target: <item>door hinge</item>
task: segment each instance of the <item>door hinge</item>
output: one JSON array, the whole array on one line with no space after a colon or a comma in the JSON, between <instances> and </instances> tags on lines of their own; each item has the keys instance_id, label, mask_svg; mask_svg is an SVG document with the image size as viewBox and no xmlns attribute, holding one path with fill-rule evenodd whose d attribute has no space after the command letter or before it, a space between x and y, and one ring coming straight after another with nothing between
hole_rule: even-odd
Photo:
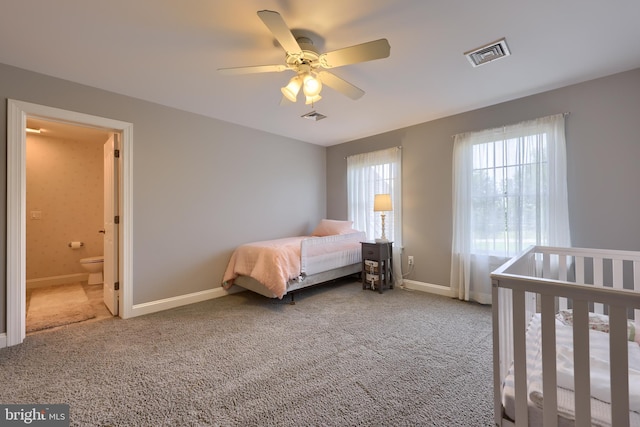
<instances>
[{"instance_id":1,"label":"door hinge","mask_svg":"<svg viewBox=\"0 0 640 427\"><path fill-rule=\"evenodd\" d=\"M119 158L120 156L120 151L119 149L115 149L114 152L114 156L115 158Z\"/></svg>"},{"instance_id":2,"label":"door hinge","mask_svg":"<svg viewBox=\"0 0 640 427\"><path fill-rule=\"evenodd\" d=\"M120 216L118 215L114 217L114 224L119 224L120 222Z\"/></svg>"},{"instance_id":3,"label":"door hinge","mask_svg":"<svg viewBox=\"0 0 640 427\"><path fill-rule=\"evenodd\" d=\"M120 285L119 282L114 282L114 290L116 290L116 291L120 289Z\"/></svg>"}]
</instances>

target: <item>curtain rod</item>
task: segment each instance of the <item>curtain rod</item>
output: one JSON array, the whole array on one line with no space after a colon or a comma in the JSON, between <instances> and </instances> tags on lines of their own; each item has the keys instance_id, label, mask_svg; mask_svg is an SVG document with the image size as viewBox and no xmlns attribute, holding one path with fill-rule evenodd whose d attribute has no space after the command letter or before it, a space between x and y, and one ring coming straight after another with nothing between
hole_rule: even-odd
<instances>
[{"instance_id":1,"label":"curtain rod","mask_svg":"<svg viewBox=\"0 0 640 427\"><path fill-rule=\"evenodd\" d=\"M517 123L513 123L508 125L497 126L489 129L497 129L501 127L503 128L507 126L510 126L514 124L519 124ZM569 116L572 113L568 112L562 112L564 113L559 113L557 114L561 114L565 117ZM458 134L451 135L452 140L456 136L462 134L460 133ZM538 120L539 118L550 117L554 115L551 115L547 116L539 117ZM520 123L525 122L530 120L525 120L521 122L518 123ZM537 120L535 119L530 119L533 120ZM474 131L469 131L472 132L476 132ZM468 133L466 132L461 132L464 133Z\"/></svg>"},{"instance_id":2,"label":"curtain rod","mask_svg":"<svg viewBox=\"0 0 640 427\"><path fill-rule=\"evenodd\" d=\"M378 151L382 151L387 149L392 148L402 149L404 147L400 146L396 146L394 147L390 147L383 149L372 151L374 152ZM364 153L358 153L354 154L347 156L344 157L345 161L348 157L356 156L354 155L366 154ZM372 152L368 152L368 153L372 153Z\"/></svg>"}]
</instances>

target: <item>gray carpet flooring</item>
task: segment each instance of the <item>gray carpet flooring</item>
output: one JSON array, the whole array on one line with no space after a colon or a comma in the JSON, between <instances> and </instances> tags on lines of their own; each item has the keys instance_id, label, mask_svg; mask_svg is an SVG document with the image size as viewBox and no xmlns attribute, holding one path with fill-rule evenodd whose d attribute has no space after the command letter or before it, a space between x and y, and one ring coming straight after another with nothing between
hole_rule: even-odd
<instances>
[{"instance_id":1,"label":"gray carpet flooring","mask_svg":"<svg viewBox=\"0 0 640 427\"><path fill-rule=\"evenodd\" d=\"M132 319L111 318L97 322L79 323L28 336L23 344L0 350L0 403L69 403L71 425L88 426L492 426L492 359L491 316L489 307L398 288L380 293L364 290L354 281L340 281L297 294L295 306L247 292Z\"/></svg>"}]
</instances>

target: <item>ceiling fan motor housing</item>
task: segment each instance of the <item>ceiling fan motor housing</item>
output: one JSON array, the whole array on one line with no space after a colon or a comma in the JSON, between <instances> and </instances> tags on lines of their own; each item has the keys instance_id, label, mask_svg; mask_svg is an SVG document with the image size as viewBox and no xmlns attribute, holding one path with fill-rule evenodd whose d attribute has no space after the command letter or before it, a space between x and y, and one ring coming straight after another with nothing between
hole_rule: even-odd
<instances>
[{"instance_id":1,"label":"ceiling fan motor housing","mask_svg":"<svg viewBox=\"0 0 640 427\"><path fill-rule=\"evenodd\" d=\"M287 52L286 59L287 66L299 74L316 70L320 65L319 58L319 54L313 44L312 40L306 37L299 37L296 39L302 51L293 53Z\"/></svg>"}]
</instances>

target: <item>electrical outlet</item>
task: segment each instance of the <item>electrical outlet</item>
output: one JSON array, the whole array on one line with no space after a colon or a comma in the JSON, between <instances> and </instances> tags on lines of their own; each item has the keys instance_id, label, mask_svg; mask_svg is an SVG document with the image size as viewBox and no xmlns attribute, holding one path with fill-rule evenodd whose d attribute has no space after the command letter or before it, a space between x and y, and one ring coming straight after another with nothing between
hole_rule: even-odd
<instances>
[{"instance_id":1,"label":"electrical outlet","mask_svg":"<svg viewBox=\"0 0 640 427\"><path fill-rule=\"evenodd\" d=\"M410 266L414 265L414 257L412 256L408 256L408 265Z\"/></svg>"}]
</instances>

